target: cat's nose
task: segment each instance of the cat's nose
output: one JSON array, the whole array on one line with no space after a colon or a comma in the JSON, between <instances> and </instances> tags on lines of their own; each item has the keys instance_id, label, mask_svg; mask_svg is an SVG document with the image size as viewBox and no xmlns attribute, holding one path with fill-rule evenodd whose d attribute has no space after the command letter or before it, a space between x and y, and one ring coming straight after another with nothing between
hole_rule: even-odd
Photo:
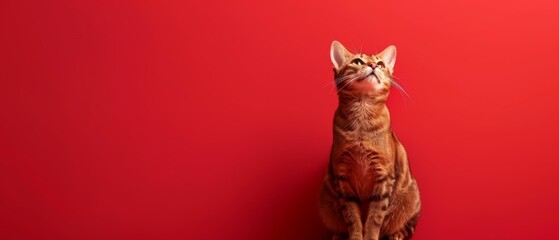
<instances>
[{"instance_id":1,"label":"cat's nose","mask_svg":"<svg viewBox=\"0 0 559 240\"><path fill-rule=\"evenodd\" d=\"M374 69L375 67L374 63L368 63L368 67L369 66Z\"/></svg>"}]
</instances>

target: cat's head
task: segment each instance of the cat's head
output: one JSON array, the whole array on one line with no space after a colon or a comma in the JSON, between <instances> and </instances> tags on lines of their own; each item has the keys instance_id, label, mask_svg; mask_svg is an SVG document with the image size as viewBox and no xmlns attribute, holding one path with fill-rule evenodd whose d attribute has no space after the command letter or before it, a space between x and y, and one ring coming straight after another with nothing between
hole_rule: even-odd
<instances>
[{"instance_id":1,"label":"cat's head","mask_svg":"<svg viewBox=\"0 0 559 240\"><path fill-rule=\"evenodd\" d=\"M338 94L361 94L373 96L379 98L386 99L390 91L393 82L392 75L396 58L396 47L390 46L381 52L375 55L370 55L359 53L355 54L350 52L338 41L334 41L331 46L330 54L332 62L334 66L335 78L335 83L338 90Z\"/></svg>"}]
</instances>

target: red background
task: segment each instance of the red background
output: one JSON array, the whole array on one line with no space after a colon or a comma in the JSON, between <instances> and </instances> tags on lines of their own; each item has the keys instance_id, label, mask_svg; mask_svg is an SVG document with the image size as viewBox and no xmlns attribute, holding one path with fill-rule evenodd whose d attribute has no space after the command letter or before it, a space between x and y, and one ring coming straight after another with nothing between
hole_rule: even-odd
<instances>
[{"instance_id":1,"label":"red background","mask_svg":"<svg viewBox=\"0 0 559 240\"><path fill-rule=\"evenodd\" d=\"M1 44L0 49L0 239L328 239L316 213L318 190L329 153L333 112L338 102L335 94L328 85L334 79L328 50L332 40L339 40L352 50L374 53L393 43L399 49L395 74L411 96L410 100L393 90L389 103L394 129L407 148L413 172L421 189L423 209L415 239L557 239L559 207L558 104L559 2L555 1L302 1L67 1L45 2L3 1L0 5Z\"/></svg>"}]
</instances>

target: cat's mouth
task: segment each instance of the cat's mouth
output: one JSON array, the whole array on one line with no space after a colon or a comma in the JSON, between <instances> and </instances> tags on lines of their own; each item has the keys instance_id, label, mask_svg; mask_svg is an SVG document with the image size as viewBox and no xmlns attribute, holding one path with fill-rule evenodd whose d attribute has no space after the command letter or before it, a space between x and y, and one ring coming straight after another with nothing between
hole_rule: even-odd
<instances>
[{"instance_id":1,"label":"cat's mouth","mask_svg":"<svg viewBox=\"0 0 559 240\"><path fill-rule=\"evenodd\" d=\"M381 83L379 77L375 75L374 71L371 72L371 73L364 77L366 78L363 79L366 79L372 82L372 81L376 81L379 85Z\"/></svg>"},{"instance_id":2,"label":"cat's mouth","mask_svg":"<svg viewBox=\"0 0 559 240\"><path fill-rule=\"evenodd\" d=\"M364 72L364 76L356 81L361 81L366 80L366 81L374 84L376 80L376 83L381 84L380 78L375 73L376 68L368 67L367 67L363 69Z\"/></svg>"}]
</instances>

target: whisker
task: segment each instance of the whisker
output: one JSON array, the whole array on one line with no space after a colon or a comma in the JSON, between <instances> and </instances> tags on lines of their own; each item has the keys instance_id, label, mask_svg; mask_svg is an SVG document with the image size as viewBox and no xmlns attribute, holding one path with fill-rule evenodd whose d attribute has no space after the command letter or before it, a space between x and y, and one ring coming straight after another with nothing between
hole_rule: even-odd
<instances>
[{"instance_id":1,"label":"whisker","mask_svg":"<svg viewBox=\"0 0 559 240\"><path fill-rule=\"evenodd\" d=\"M350 41L352 45L352 49L349 49L353 52L356 52L356 50L354 42L351 40Z\"/></svg>"},{"instance_id":2,"label":"whisker","mask_svg":"<svg viewBox=\"0 0 559 240\"><path fill-rule=\"evenodd\" d=\"M347 76L345 77L337 78L333 79L335 80L328 83L328 84L323 87L323 88L330 85L330 89L329 92L332 92L337 86L338 82L344 81L347 77Z\"/></svg>"},{"instance_id":3,"label":"whisker","mask_svg":"<svg viewBox=\"0 0 559 240\"><path fill-rule=\"evenodd\" d=\"M362 53L362 50L364 42L363 40L360 47L360 53Z\"/></svg>"},{"instance_id":4,"label":"whisker","mask_svg":"<svg viewBox=\"0 0 559 240\"><path fill-rule=\"evenodd\" d=\"M344 77L335 78L335 80L334 81L330 81L325 85L321 88L324 88L328 86L331 86L330 91L331 92L336 87L338 83L350 78L352 76L342 76Z\"/></svg>"},{"instance_id":5,"label":"whisker","mask_svg":"<svg viewBox=\"0 0 559 240\"><path fill-rule=\"evenodd\" d=\"M333 90L337 87L337 83L334 81L330 89L329 90L330 93L334 91Z\"/></svg>"},{"instance_id":6,"label":"whisker","mask_svg":"<svg viewBox=\"0 0 559 240\"><path fill-rule=\"evenodd\" d=\"M402 93L408 97L409 99L413 101L413 100L407 92L395 81L391 79L389 79L392 84Z\"/></svg>"},{"instance_id":7,"label":"whisker","mask_svg":"<svg viewBox=\"0 0 559 240\"><path fill-rule=\"evenodd\" d=\"M333 90L339 85L337 84L339 83L335 82L332 87L331 87L329 92L331 92L329 93L333 92Z\"/></svg>"},{"instance_id":8,"label":"whisker","mask_svg":"<svg viewBox=\"0 0 559 240\"><path fill-rule=\"evenodd\" d=\"M358 78L354 78L352 79L351 79L345 84L337 91L337 94L341 91L353 81L356 81L354 80Z\"/></svg>"},{"instance_id":9,"label":"whisker","mask_svg":"<svg viewBox=\"0 0 559 240\"><path fill-rule=\"evenodd\" d=\"M399 91L400 93L404 95L409 99L412 101L414 101L413 100L409 94L405 91L401 85L394 80L395 79L401 80L400 79L393 75L391 77L387 76L384 72L380 71L379 72L381 73L382 77L386 79L391 82L391 84L395 86Z\"/></svg>"},{"instance_id":10,"label":"whisker","mask_svg":"<svg viewBox=\"0 0 559 240\"><path fill-rule=\"evenodd\" d=\"M394 75L392 75L392 78L394 78L398 80L402 80Z\"/></svg>"},{"instance_id":11,"label":"whisker","mask_svg":"<svg viewBox=\"0 0 559 240\"><path fill-rule=\"evenodd\" d=\"M342 77L336 78L332 83L332 85L330 89L330 93L331 92L336 88L338 84L348 79L348 76L344 76Z\"/></svg>"},{"instance_id":12,"label":"whisker","mask_svg":"<svg viewBox=\"0 0 559 240\"><path fill-rule=\"evenodd\" d=\"M354 77L354 74L350 74L352 75L343 76L335 79L335 82L338 83L342 82L342 81L350 79Z\"/></svg>"},{"instance_id":13,"label":"whisker","mask_svg":"<svg viewBox=\"0 0 559 240\"><path fill-rule=\"evenodd\" d=\"M397 79L399 82L400 80L401 79L393 75L392 76L391 82L395 84L394 85L399 89L401 89L401 91L405 93L408 97L411 101L411 99L410 95L406 92L402 86L393 79Z\"/></svg>"},{"instance_id":14,"label":"whisker","mask_svg":"<svg viewBox=\"0 0 559 240\"><path fill-rule=\"evenodd\" d=\"M331 85L335 85L335 82L331 81L330 80L327 84L322 87L323 88L324 88Z\"/></svg>"}]
</instances>

